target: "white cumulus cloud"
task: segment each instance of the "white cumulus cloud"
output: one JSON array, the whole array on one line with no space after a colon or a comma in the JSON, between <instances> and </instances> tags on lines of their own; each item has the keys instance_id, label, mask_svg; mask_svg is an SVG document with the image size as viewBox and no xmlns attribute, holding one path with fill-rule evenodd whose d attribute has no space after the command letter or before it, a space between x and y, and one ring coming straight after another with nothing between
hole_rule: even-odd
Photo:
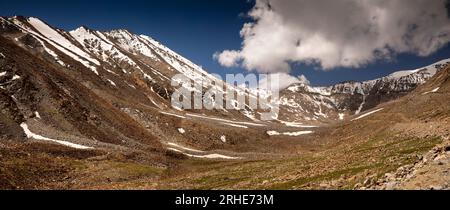
<instances>
[{"instance_id":1,"label":"white cumulus cloud","mask_svg":"<svg viewBox=\"0 0 450 210\"><path fill-rule=\"evenodd\" d=\"M222 66L229 67L233 67L238 66L238 61L240 58L240 53L236 51L225 50L221 53L216 53L213 55L214 59L218 60L218 61Z\"/></svg>"},{"instance_id":2,"label":"white cumulus cloud","mask_svg":"<svg viewBox=\"0 0 450 210\"><path fill-rule=\"evenodd\" d=\"M292 84L299 83L305 84L308 85L310 84L309 80L303 75L301 75L297 77L292 76L286 73L272 73L266 75L259 80L259 88L268 90L273 91L279 91L284 89Z\"/></svg>"},{"instance_id":3,"label":"white cumulus cloud","mask_svg":"<svg viewBox=\"0 0 450 210\"><path fill-rule=\"evenodd\" d=\"M445 6L447 0L302 0L256 0L256 4L248 14L254 21L244 24L240 34L243 40L241 49L235 50L225 50L221 53L217 53L213 56L222 65L228 67L240 66L250 71L254 70L262 73L279 72L289 73L292 63L299 62L309 64L316 64L326 70L338 67L348 67L357 68L381 59L391 59L400 53L411 53L421 56L428 56L447 44L450 40L450 20Z\"/></svg>"}]
</instances>

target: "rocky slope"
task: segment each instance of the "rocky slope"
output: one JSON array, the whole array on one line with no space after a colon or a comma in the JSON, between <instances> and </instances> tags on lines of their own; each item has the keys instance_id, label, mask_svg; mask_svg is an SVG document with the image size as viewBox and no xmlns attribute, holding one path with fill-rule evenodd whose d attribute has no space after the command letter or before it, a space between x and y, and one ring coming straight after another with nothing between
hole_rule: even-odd
<instances>
[{"instance_id":1,"label":"rocky slope","mask_svg":"<svg viewBox=\"0 0 450 210\"><path fill-rule=\"evenodd\" d=\"M243 138L250 139L237 131L228 131L236 127L245 128L249 125L257 127L262 125L253 122L256 113L247 106L234 103L235 109L196 110L183 111L171 105L171 96L174 91L170 81L173 76L180 74L192 81L193 85L182 85L205 98L205 92L197 87L209 88L224 92L225 87L235 90L235 94L245 94L246 90L236 87L232 87L215 78L199 67L148 36L133 34L126 30L115 30L107 32L96 31L84 27L68 32L50 26L38 18L29 18L17 16L8 18L4 17L0 18L1 51L0 66L0 83L2 114L2 139L25 139L25 137L65 144L83 148L123 147L144 150L158 148L166 148L168 143L175 145L168 149L187 150L181 144L207 148L223 147ZM190 132L196 126L205 127L197 132ZM265 135L261 134L251 138L257 138ZM190 119L187 123L182 119Z\"/></svg>"}]
</instances>

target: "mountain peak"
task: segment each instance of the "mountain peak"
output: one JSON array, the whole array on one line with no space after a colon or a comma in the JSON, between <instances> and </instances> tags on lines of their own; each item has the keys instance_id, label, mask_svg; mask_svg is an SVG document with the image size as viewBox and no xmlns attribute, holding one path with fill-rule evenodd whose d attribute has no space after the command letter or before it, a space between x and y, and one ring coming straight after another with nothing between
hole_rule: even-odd
<instances>
[{"instance_id":1,"label":"mountain peak","mask_svg":"<svg viewBox=\"0 0 450 210\"><path fill-rule=\"evenodd\" d=\"M90 33L92 30L87 27L83 25L79 27L74 30L70 31L71 32L86 33Z\"/></svg>"},{"instance_id":2,"label":"mountain peak","mask_svg":"<svg viewBox=\"0 0 450 210\"><path fill-rule=\"evenodd\" d=\"M33 17L27 17L20 15L17 15L13 16L7 19L14 20L19 20L23 21L28 19L31 18L35 18ZM38 19L37 17L36 19Z\"/></svg>"}]
</instances>

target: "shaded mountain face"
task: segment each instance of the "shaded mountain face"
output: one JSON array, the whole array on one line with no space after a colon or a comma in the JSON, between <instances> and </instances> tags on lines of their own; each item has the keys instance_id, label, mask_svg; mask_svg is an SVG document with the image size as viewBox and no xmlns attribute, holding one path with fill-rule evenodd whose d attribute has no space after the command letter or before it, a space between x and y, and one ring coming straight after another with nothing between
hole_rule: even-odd
<instances>
[{"instance_id":1,"label":"shaded mountain face","mask_svg":"<svg viewBox=\"0 0 450 210\"><path fill-rule=\"evenodd\" d=\"M409 93L419 86L427 81L439 71L450 64L450 59L446 59L426 67L414 70L403 71L399 71L378 79L362 82L346 82L327 87L313 87L303 84L294 84L282 91L280 99L280 109L281 111L279 119L287 121L312 122L318 122L327 123L339 120L343 120L352 116L373 108L382 103L397 99Z\"/></svg>"},{"instance_id":2,"label":"shaded mountain face","mask_svg":"<svg viewBox=\"0 0 450 210\"><path fill-rule=\"evenodd\" d=\"M184 87L204 97L206 88L224 92L226 88L234 89L235 94L244 94L249 90L230 86L209 74L200 67L151 38L147 36L133 34L126 30L115 30L107 32L101 32L82 27L69 32L55 28L36 18L18 17L0 18L0 110L0 138L22 140L29 138L45 140L78 147L88 147L121 149L128 148L164 154L168 143L181 142L204 148L220 148L234 145L238 141L250 141L267 137L264 132L257 132L249 128L246 134L235 128L259 127L263 125L253 121L257 113L248 106L241 107L234 101L235 109L205 109L185 111L172 107L171 100L172 93L179 87L171 85L171 78L181 74L194 84Z\"/></svg>"},{"instance_id":3,"label":"shaded mountain face","mask_svg":"<svg viewBox=\"0 0 450 210\"><path fill-rule=\"evenodd\" d=\"M152 105L170 108L170 98L175 89L171 84L171 78L177 74L181 74L204 89L199 89L194 85L186 87L203 96L209 84L219 90L229 86L206 72L200 67L151 38L147 36L133 34L126 30L115 30L107 32L101 32L82 27L69 32L54 28L36 18L13 17L1 19L2 25L0 31L3 36L25 49L53 64L58 68L75 71L79 74L88 74L92 76L91 80L104 83L120 92L144 93L140 88L149 88L148 92L140 96L144 99L152 98ZM220 114L235 117L244 117L236 111L219 110ZM245 90L234 88L238 94L244 94Z\"/></svg>"}]
</instances>

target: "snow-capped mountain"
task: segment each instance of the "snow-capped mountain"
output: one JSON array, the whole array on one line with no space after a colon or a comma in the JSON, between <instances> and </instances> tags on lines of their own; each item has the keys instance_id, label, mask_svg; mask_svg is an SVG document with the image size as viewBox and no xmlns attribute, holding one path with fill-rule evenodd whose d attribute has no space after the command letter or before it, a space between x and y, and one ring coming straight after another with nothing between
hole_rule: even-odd
<instances>
[{"instance_id":1,"label":"snow-capped mountain","mask_svg":"<svg viewBox=\"0 0 450 210\"><path fill-rule=\"evenodd\" d=\"M441 69L450 64L450 59L446 59L422 68L411 70L399 71L381 78L368 81L358 82L346 82L327 87L313 87L303 84L294 84L285 89L282 93L280 99L281 110L280 119L288 121L316 121L327 122L337 120L342 120L346 117L357 114L366 110L373 108L379 104L385 102L398 98L412 91L419 85L423 84Z\"/></svg>"},{"instance_id":2,"label":"snow-capped mountain","mask_svg":"<svg viewBox=\"0 0 450 210\"><path fill-rule=\"evenodd\" d=\"M173 76L180 73L206 89L211 83L216 91L221 91L225 95L223 86L234 89L239 94L244 95L246 90L238 87L232 87L209 74L199 66L180 55L148 36L133 34L126 30L115 30L107 32L95 31L85 27L81 27L69 32L54 28L37 18L14 17L10 18L1 18L2 27L1 31L3 35L11 39L24 47L31 47L29 50L41 53L43 57L61 67L71 69L75 66L69 64L75 61L92 71L100 79L115 87L123 86L134 89L137 85L134 80L138 77L144 82L150 84L150 90L166 100L158 102L152 99L159 106L170 107L168 99L174 90L170 83ZM234 117L243 118L242 114L238 113L240 109L236 108L235 113L223 110L221 114L230 115ZM243 113L254 120L256 114L247 106L243 106L247 109ZM198 93L204 94L204 90L196 90L195 86L182 85Z\"/></svg>"},{"instance_id":3,"label":"snow-capped mountain","mask_svg":"<svg viewBox=\"0 0 450 210\"><path fill-rule=\"evenodd\" d=\"M172 77L179 74L189 79L193 84L183 84L184 87L204 97L207 90L221 91L226 97L226 88L235 90L236 95L243 95L250 91L245 88L231 86L211 75L197 65L148 36L134 34L126 30L98 31L83 27L70 31L54 28L38 18L14 17L0 17L0 107L2 111L0 119L0 138L17 139L33 138L81 148L122 146L147 150L157 150L168 147L186 152L187 147L175 146L194 144L197 148L222 147L242 139L250 139L238 129L248 129L247 133L255 132L250 127L259 127L264 126L257 119L257 113L245 104L241 105L235 100L231 101L235 109L221 109L181 110L171 105L171 96L177 87L172 87ZM251 138L261 139L266 136L264 132L252 133Z\"/></svg>"}]
</instances>

